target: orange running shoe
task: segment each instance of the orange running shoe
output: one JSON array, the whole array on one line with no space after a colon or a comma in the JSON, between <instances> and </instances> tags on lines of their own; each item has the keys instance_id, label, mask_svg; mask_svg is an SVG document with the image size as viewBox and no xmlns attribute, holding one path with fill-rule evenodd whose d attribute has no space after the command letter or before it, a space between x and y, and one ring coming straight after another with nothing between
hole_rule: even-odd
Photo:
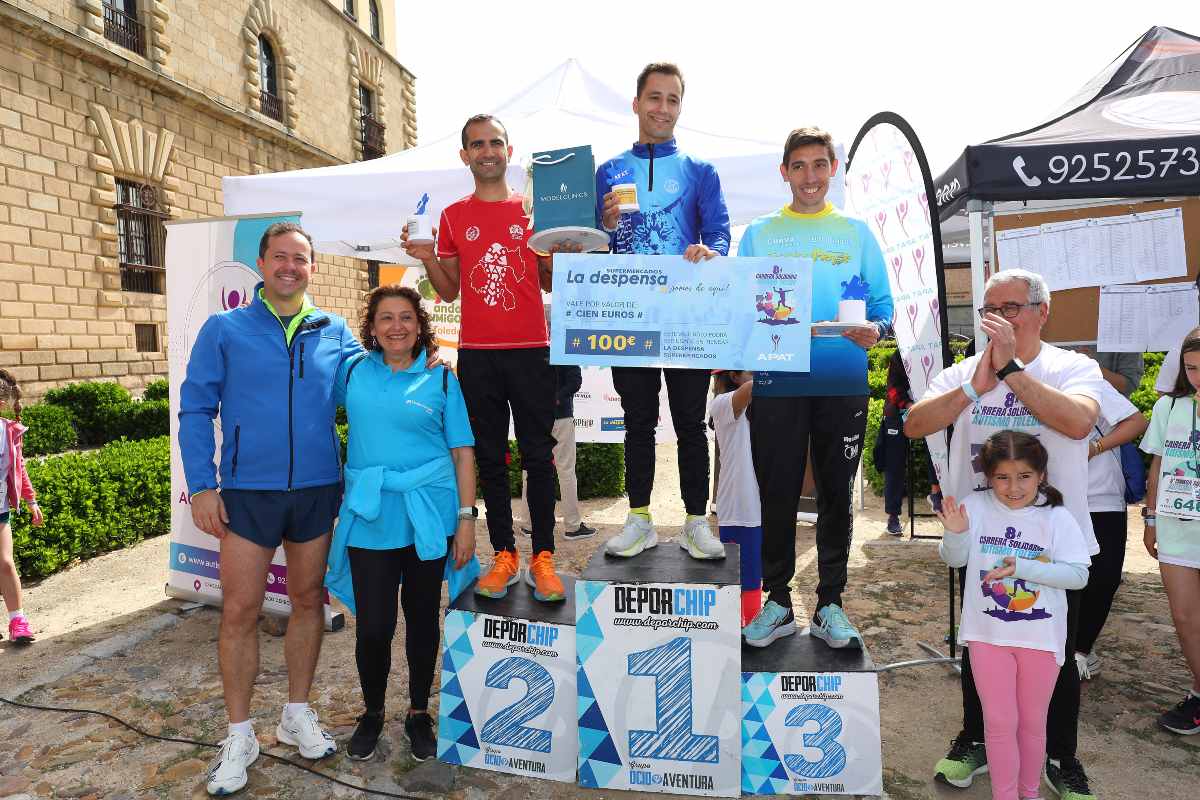
<instances>
[{"instance_id":1,"label":"orange running shoe","mask_svg":"<svg viewBox=\"0 0 1200 800\"><path fill-rule=\"evenodd\" d=\"M497 553L492 567L488 573L478 580L475 589L476 594L492 598L502 598L508 593L508 587L518 582L520 575L520 564L519 557L515 551L504 550Z\"/></svg>"},{"instance_id":2,"label":"orange running shoe","mask_svg":"<svg viewBox=\"0 0 1200 800\"><path fill-rule=\"evenodd\" d=\"M544 602L553 602L565 600L565 590L562 582L556 572L553 560L553 553L547 549L535 554L525 575L526 583L533 587L535 599Z\"/></svg>"}]
</instances>

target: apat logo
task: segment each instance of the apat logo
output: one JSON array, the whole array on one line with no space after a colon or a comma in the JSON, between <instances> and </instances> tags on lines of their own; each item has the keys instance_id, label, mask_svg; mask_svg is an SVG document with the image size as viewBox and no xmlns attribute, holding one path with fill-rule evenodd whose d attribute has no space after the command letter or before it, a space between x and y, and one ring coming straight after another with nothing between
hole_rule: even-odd
<instances>
[{"instance_id":1,"label":"apat logo","mask_svg":"<svg viewBox=\"0 0 1200 800\"><path fill-rule=\"evenodd\" d=\"M511 238L518 241L523 239L525 229L520 224L514 224L509 227L508 231Z\"/></svg>"}]
</instances>

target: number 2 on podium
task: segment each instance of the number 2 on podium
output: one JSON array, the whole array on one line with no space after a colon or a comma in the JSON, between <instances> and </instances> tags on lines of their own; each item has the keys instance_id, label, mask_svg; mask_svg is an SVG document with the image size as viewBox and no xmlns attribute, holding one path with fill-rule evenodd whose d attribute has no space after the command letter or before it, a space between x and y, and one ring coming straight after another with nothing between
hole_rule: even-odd
<instances>
[{"instance_id":1,"label":"number 2 on podium","mask_svg":"<svg viewBox=\"0 0 1200 800\"><path fill-rule=\"evenodd\" d=\"M812 761L799 754L786 754L783 761L791 771L805 778L816 779L828 778L839 773L845 768L847 760L846 751L836 740L843 730L842 717L834 710L827 706L819 704L801 704L789 711L785 718L785 726L804 728L808 722L816 722L818 726L816 733L802 733L803 747L820 750L821 756L820 760Z\"/></svg>"},{"instance_id":2,"label":"number 2 on podium","mask_svg":"<svg viewBox=\"0 0 1200 800\"><path fill-rule=\"evenodd\" d=\"M513 747L541 753L551 753L551 731L526 726L522 724L543 713L551 707L555 691L553 678L546 669L530 659L514 656L498 661L489 668L485 678L485 686L498 689L507 689L514 678L525 682L526 694L514 703L501 710L488 719L481 729L480 738L483 742L496 745Z\"/></svg>"},{"instance_id":3,"label":"number 2 on podium","mask_svg":"<svg viewBox=\"0 0 1200 800\"><path fill-rule=\"evenodd\" d=\"M707 763L719 763L719 743L716 735L698 735L693 732L691 641L685 637L677 637L658 647L628 655L628 674L634 676L650 676L655 678L656 730L629 730L629 757Z\"/></svg>"}]
</instances>

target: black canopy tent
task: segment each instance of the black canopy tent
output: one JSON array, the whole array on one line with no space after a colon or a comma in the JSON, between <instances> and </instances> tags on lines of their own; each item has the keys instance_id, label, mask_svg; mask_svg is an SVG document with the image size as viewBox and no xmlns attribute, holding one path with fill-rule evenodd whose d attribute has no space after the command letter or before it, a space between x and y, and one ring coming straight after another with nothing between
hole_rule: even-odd
<instances>
[{"instance_id":1,"label":"black canopy tent","mask_svg":"<svg viewBox=\"0 0 1200 800\"><path fill-rule=\"evenodd\" d=\"M1200 194L1200 38L1165 27L1151 28L1070 100L1062 113L1033 128L969 147L935 183L939 214L943 220L962 209L967 201L1056 200L1077 198L1190 196Z\"/></svg>"},{"instance_id":2,"label":"black canopy tent","mask_svg":"<svg viewBox=\"0 0 1200 800\"><path fill-rule=\"evenodd\" d=\"M984 225L991 220L994 204L1041 207L1079 200L1180 197L1200 195L1200 38L1171 28L1153 26L1071 98L1051 119L1035 127L969 147L934 183L938 212L943 224L961 210L967 211L972 273L972 293L976 303L981 299L984 285ZM981 337L976 319L976 338Z\"/></svg>"}]
</instances>

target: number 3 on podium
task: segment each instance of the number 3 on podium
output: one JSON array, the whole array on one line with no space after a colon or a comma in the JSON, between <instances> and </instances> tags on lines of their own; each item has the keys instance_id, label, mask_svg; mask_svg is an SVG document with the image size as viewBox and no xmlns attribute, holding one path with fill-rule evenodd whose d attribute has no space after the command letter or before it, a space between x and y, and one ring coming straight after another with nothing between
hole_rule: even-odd
<instances>
[{"instance_id":1,"label":"number 3 on podium","mask_svg":"<svg viewBox=\"0 0 1200 800\"><path fill-rule=\"evenodd\" d=\"M808 722L816 722L818 726L816 733L802 733L803 747L820 750L822 756L818 761L812 761L799 754L786 754L783 761L791 771L805 778L816 779L828 778L841 772L846 766L846 750L836 741L843 729L842 719L836 711L822 704L804 704L795 707L785 716L785 726L790 727L805 727Z\"/></svg>"},{"instance_id":2,"label":"number 3 on podium","mask_svg":"<svg viewBox=\"0 0 1200 800\"><path fill-rule=\"evenodd\" d=\"M677 637L658 647L628 655L628 674L634 676L649 676L655 678L656 730L629 730L629 757L707 763L719 763L719 744L717 735L695 735L693 727L691 641L684 637Z\"/></svg>"}]
</instances>

